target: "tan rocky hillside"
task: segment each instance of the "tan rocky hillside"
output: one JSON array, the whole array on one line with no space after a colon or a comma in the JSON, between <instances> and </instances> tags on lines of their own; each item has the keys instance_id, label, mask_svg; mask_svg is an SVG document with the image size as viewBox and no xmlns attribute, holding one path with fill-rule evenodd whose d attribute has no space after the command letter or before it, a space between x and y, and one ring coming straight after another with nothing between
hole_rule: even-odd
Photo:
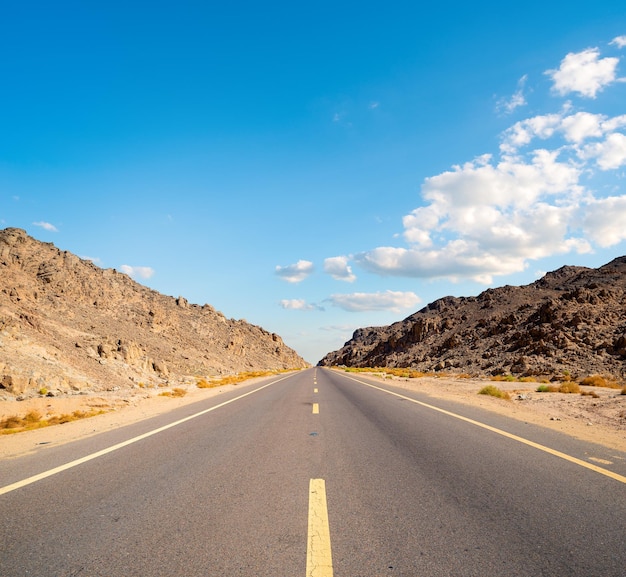
<instances>
[{"instance_id":1,"label":"tan rocky hillside","mask_svg":"<svg viewBox=\"0 0 626 577\"><path fill-rule=\"evenodd\" d=\"M626 378L626 257L621 257L597 269L578 267L564 267L527 286L506 286L485 291L476 297L462 298L448 297L435 301L411 316L389 326L358 329L341 350L330 353L320 361L320 365L344 365L354 367L411 367L419 371L442 371L480 375L512 374L516 375L557 377L568 373L573 376L600 374L620 379Z\"/></svg>"},{"instance_id":2,"label":"tan rocky hillside","mask_svg":"<svg viewBox=\"0 0 626 577\"><path fill-rule=\"evenodd\" d=\"M200 306L188 303L185 299L165 296L137 283L124 274L112 269L105 270L51 244L37 241L18 228L0 229L0 395L27 396L43 388L54 393L90 390L102 390L146 384L173 383L247 371L307 367L306 362L284 343L280 337L242 320L229 320L209 305Z\"/></svg>"}]
</instances>

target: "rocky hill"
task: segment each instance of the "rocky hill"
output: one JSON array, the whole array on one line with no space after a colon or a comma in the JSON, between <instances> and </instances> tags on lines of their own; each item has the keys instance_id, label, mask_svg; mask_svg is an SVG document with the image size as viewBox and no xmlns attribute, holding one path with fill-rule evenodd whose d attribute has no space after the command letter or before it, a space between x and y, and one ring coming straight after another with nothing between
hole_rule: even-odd
<instances>
[{"instance_id":1,"label":"rocky hill","mask_svg":"<svg viewBox=\"0 0 626 577\"><path fill-rule=\"evenodd\" d=\"M487 290L476 297L463 298L445 297L430 304L418 312L390 326L358 329L344 347L327 355L319 364L327 366L340 365L355 367L410 367L422 372L441 371L479 375L513 374L520 376L546 375L553 378L568 373L573 376L600 374L626 379L626 257L621 257L597 269L565 266L526 286L507 286Z\"/></svg>"},{"instance_id":2,"label":"rocky hill","mask_svg":"<svg viewBox=\"0 0 626 577\"><path fill-rule=\"evenodd\" d=\"M28 395L43 388L51 392L94 391L147 384L173 383L247 371L306 367L306 362L284 343L280 337L242 320L230 320L207 304L200 306L188 303L185 299L165 296L135 282L128 276L113 269L105 270L51 244L37 241L18 228L0 229L0 390L0 395Z\"/></svg>"}]
</instances>

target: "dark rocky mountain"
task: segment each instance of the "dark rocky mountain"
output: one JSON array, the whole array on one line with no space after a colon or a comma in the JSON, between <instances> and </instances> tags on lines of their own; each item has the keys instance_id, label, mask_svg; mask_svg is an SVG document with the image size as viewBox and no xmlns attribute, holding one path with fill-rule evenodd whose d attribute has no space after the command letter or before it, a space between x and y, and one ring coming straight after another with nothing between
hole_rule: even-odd
<instances>
[{"instance_id":1,"label":"dark rocky mountain","mask_svg":"<svg viewBox=\"0 0 626 577\"><path fill-rule=\"evenodd\" d=\"M507 286L487 290L475 297L462 298L446 297L438 300L403 320L389 326L358 329L344 347L327 355L319 364L324 366L343 365L354 367L410 367L422 372L439 371L477 375L513 374L520 376L548 376L605 374L618 378L626 378L626 257L620 257L597 269L565 266L526 286Z\"/></svg>"},{"instance_id":2,"label":"dark rocky mountain","mask_svg":"<svg viewBox=\"0 0 626 577\"><path fill-rule=\"evenodd\" d=\"M64 392L107 389L144 384L174 383L239 372L275 369L302 368L308 364L283 342L281 338L243 320L228 319L209 305L200 306L188 303L185 299L165 296L133 281L130 277L113 269L105 270L51 244L37 241L18 228L0 229L0 390L1 394L26 395L42 388Z\"/></svg>"}]
</instances>

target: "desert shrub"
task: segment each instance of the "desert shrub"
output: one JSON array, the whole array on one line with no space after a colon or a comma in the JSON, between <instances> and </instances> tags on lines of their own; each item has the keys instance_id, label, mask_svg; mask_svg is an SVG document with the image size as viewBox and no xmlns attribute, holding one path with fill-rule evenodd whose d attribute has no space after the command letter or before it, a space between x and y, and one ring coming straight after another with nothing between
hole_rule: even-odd
<instances>
[{"instance_id":1,"label":"desert shrub","mask_svg":"<svg viewBox=\"0 0 626 577\"><path fill-rule=\"evenodd\" d=\"M17 428L22 426L23 421L22 417L14 415L7 417L0 422L0 428L4 430L8 430Z\"/></svg>"},{"instance_id":2,"label":"desert shrub","mask_svg":"<svg viewBox=\"0 0 626 577\"><path fill-rule=\"evenodd\" d=\"M41 421L42 416L37 410L32 410L22 417L15 415L7 417L0 421L0 430L7 432L17 432L17 430L24 430L28 428L36 428Z\"/></svg>"},{"instance_id":3,"label":"desert shrub","mask_svg":"<svg viewBox=\"0 0 626 577\"><path fill-rule=\"evenodd\" d=\"M578 384L572 381L573 382L566 382L559 385L547 384L541 384L536 388L536 392L567 393L580 393L580 388Z\"/></svg>"},{"instance_id":4,"label":"desert shrub","mask_svg":"<svg viewBox=\"0 0 626 577\"><path fill-rule=\"evenodd\" d=\"M506 392L493 385L487 385L480 390L477 394L487 395L503 399L510 400L510 395Z\"/></svg>"},{"instance_id":5,"label":"desert shrub","mask_svg":"<svg viewBox=\"0 0 626 577\"><path fill-rule=\"evenodd\" d=\"M224 377L218 380L214 380L208 381L203 378L197 378L196 385L199 388L211 388L231 384L235 384L253 378L275 375L276 374L280 374L288 370L267 370L265 371L250 371Z\"/></svg>"},{"instance_id":6,"label":"desert shrub","mask_svg":"<svg viewBox=\"0 0 626 577\"><path fill-rule=\"evenodd\" d=\"M0 432L5 433L13 433L45 427L51 425L61 424L102 414L106 411L102 410L92 410L88 411L83 411L77 410L70 414L57 415L44 419L39 412L34 410L29 412L24 417L14 416L8 417L0 421Z\"/></svg>"},{"instance_id":7,"label":"desert shrub","mask_svg":"<svg viewBox=\"0 0 626 577\"><path fill-rule=\"evenodd\" d=\"M577 382L571 381L567 381L562 383L558 388L558 392L565 393L576 393L574 394L580 393L580 388Z\"/></svg>"},{"instance_id":8,"label":"desert shrub","mask_svg":"<svg viewBox=\"0 0 626 577\"><path fill-rule=\"evenodd\" d=\"M25 422L30 424L39 422L41 420L42 416L37 410L31 410L23 418Z\"/></svg>"},{"instance_id":9,"label":"desert shrub","mask_svg":"<svg viewBox=\"0 0 626 577\"><path fill-rule=\"evenodd\" d=\"M601 397L594 391L581 391L581 396L590 396L593 398L597 398Z\"/></svg>"},{"instance_id":10,"label":"desert shrub","mask_svg":"<svg viewBox=\"0 0 626 577\"><path fill-rule=\"evenodd\" d=\"M556 392L557 388L551 385L545 384L541 384L536 388L536 392Z\"/></svg>"},{"instance_id":11,"label":"desert shrub","mask_svg":"<svg viewBox=\"0 0 626 577\"><path fill-rule=\"evenodd\" d=\"M181 397L186 396L187 392L184 388L176 387L171 391L166 391L162 392L159 396L174 397Z\"/></svg>"},{"instance_id":12,"label":"desert shrub","mask_svg":"<svg viewBox=\"0 0 626 577\"><path fill-rule=\"evenodd\" d=\"M626 386L624 386L621 391L621 395L626 395Z\"/></svg>"},{"instance_id":13,"label":"desert shrub","mask_svg":"<svg viewBox=\"0 0 626 577\"><path fill-rule=\"evenodd\" d=\"M501 374L497 375L490 376L490 380L498 382L516 382L517 380L518 379L514 376L509 374Z\"/></svg>"},{"instance_id":14,"label":"desert shrub","mask_svg":"<svg viewBox=\"0 0 626 577\"><path fill-rule=\"evenodd\" d=\"M211 388L219 385L213 384L202 378L201 378L197 380L196 385L199 388Z\"/></svg>"},{"instance_id":15,"label":"desert shrub","mask_svg":"<svg viewBox=\"0 0 626 577\"><path fill-rule=\"evenodd\" d=\"M48 389L46 387L42 387L38 392L40 395L45 396L48 394Z\"/></svg>"},{"instance_id":16,"label":"desert shrub","mask_svg":"<svg viewBox=\"0 0 626 577\"><path fill-rule=\"evenodd\" d=\"M601 375L593 375L583 378L580 382L581 385L600 387L616 389L621 386L613 380L605 378Z\"/></svg>"}]
</instances>

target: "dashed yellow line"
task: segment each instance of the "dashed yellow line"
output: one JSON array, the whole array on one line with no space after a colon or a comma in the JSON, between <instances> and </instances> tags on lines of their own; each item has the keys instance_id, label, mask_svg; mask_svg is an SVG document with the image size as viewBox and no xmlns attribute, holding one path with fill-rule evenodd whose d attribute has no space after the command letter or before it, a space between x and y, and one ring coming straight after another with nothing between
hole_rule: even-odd
<instances>
[{"instance_id":1,"label":"dashed yellow line","mask_svg":"<svg viewBox=\"0 0 626 577\"><path fill-rule=\"evenodd\" d=\"M314 388L313 392L316 393L318 393L318 389L316 388Z\"/></svg>"},{"instance_id":2,"label":"dashed yellow line","mask_svg":"<svg viewBox=\"0 0 626 577\"><path fill-rule=\"evenodd\" d=\"M312 414L319 414L319 404L317 403L313 403L312 412Z\"/></svg>"},{"instance_id":3,"label":"dashed yellow line","mask_svg":"<svg viewBox=\"0 0 626 577\"><path fill-rule=\"evenodd\" d=\"M311 479L309 489L308 537L307 550L306 577L333 577L333 573L331 547L325 484L325 479Z\"/></svg>"},{"instance_id":4,"label":"dashed yellow line","mask_svg":"<svg viewBox=\"0 0 626 577\"><path fill-rule=\"evenodd\" d=\"M364 385L428 408L469 423L524 444L583 467L626 484L626 477L585 461L516 435L489 425L417 400L388 390L349 376L345 377L349 379Z\"/></svg>"}]
</instances>

